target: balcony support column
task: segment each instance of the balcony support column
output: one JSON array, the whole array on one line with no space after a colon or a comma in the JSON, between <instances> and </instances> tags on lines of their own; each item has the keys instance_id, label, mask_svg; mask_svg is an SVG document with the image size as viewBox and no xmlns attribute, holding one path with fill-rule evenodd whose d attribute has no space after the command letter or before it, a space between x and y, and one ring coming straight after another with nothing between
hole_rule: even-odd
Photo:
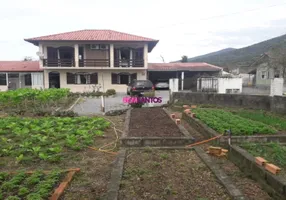
<instances>
[{"instance_id":1,"label":"balcony support column","mask_svg":"<svg viewBox=\"0 0 286 200\"><path fill-rule=\"evenodd\" d=\"M75 67L79 67L79 46L80 45L76 44L74 46L74 53Z\"/></svg>"},{"instance_id":2,"label":"balcony support column","mask_svg":"<svg viewBox=\"0 0 286 200\"><path fill-rule=\"evenodd\" d=\"M111 68L114 68L114 44L110 44L109 52L109 56L111 57L109 57L110 65Z\"/></svg>"},{"instance_id":3,"label":"balcony support column","mask_svg":"<svg viewBox=\"0 0 286 200\"><path fill-rule=\"evenodd\" d=\"M144 68L146 68L147 70L148 64L148 44L144 44L144 50L143 54L144 58Z\"/></svg>"},{"instance_id":4,"label":"balcony support column","mask_svg":"<svg viewBox=\"0 0 286 200\"><path fill-rule=\"evenodd\" d=\"M43 49L43 45L39 43L39 50L40 54L43 54L44 53ZM39 58L39 63L41 69L43 66L43 59L41 58Z\"/></svg>"}]
</instances>

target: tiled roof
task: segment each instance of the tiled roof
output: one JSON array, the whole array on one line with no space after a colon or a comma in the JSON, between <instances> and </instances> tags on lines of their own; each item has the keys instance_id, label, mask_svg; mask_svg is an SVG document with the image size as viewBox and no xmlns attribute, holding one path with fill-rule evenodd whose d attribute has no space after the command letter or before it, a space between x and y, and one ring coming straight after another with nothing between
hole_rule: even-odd
<instances>
[{"instance_id":1,"label":"tiled roof","mask_svg":"<svg viewBox=\"0 0 286 200\"><path fill-rule=\"evenodd\" d=\"M26 39L24 40L32 43L38 46L38 42L43 41L117 41L144 42L148 42L150 45L149 50L151 50L158 42L158 40L156 40L149 38L134 35L120 32L111 30L77 30L79 31L75 31L62 33L50 35Z\"/></svg>"},{"instance_id":2,"label":"tiled roof","mask_svg":"<svg viewBox=\"0 0 286 200\"><path fill-rule=\"evenodd\" d=\"M0 72L34 72L43 71L43 69L40 69L39 62L40 61L0 61Z\"/></svg>"},{"instance_id":3,"label":"tiled roof","mask_svg":"<svg viewBox=\"0 0 286 200\"><path fill-rule=\"evenodd\" d=\"M184 70L189 71L218 71L222 70L222 68L217 66L206 63L148 63L148 71L180 71Z\"/></svg>"}]
</instances>

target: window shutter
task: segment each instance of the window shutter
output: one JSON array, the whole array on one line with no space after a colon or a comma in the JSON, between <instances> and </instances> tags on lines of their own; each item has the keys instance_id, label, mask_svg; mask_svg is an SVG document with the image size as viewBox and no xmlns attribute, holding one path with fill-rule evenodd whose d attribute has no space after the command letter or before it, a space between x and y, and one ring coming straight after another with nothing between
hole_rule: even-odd
<instances>
[{"instance_id":1,"label":"window shutter","mask_svg":"<svg viewBox=\"0 0 286 200\"><path fill-rule=\"evenodd\" d=\"M132 75L131 73L131 81L136 80L137 80L137 73L133 73Z\"/></svg>"},{"instance_id":2,"label":"window shutter","mask_svg":"<svg viewBox=\"0 0 286 200\"><path fill-rule=\"evenodd\" d=\"M85 76L86 80L86 84L90 84L91 80L91 77L90 76L92 75L88 74L86 75Z\"/></svg>"},{"instance_id":3,"label":"window shutter","mask_svg":"<svg viewBox=\"0 0 286 200\"><path fill-rule=\"evenodd\" d=\"M118 84L118 74L114 73L111 74L112 78L111 76L112 82L112 84Z\"/></svg>"},{"instance_id":4,"label":"window shutter","mask_svg":"<svg viewBox=\"0 0 286 200\"><path fill-rule=\"evenodd\" d=\"M68 71L67 76L67 84L73 84L77 83L74 81L76 81L76 77L73 73L69 73Z\"/></svg>"},{"instance_id":5,"label":"window shutter","mask_svg":"<svg viewBox=\"0 0 286 200\"><path fill-rule=\"evenodd\" d=\"M90 76L90 84L98 84L98 74L96 73L92 73Z\"/></svg>"}]
</instances>

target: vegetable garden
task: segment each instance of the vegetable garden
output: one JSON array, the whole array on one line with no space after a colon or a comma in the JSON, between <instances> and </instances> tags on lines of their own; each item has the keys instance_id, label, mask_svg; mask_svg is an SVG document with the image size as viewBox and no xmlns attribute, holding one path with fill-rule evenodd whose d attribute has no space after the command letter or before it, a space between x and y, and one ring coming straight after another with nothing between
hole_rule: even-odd
<instances>
[{"instance_id":1,"label":"vegetable garden","mask_svg":"<svg viewBox=\"0 0 286 200\"><path fill-rule=\"evenodd\" d=\"M0 157L7 157L5 156L14 157L18 162L40 159L52 162L59 161L65 148L75 150L79 150L89 145L93 144L95 136L102 136L104 130L111 124L104 119L99 117L95 118L81 117L70 118L66 117L62 118L53 117L41 118L30 118L9 117L5 118L0 118Z\"/></svg>"},{"instance_id":2,"label":"vegetable garden","mask_svg":"<svg viewBox=\"0 0 286 200\"><path fill-rule=\"evenodd\" d=\"M32 113L36 114L40 112L47 111L52 111L60 107L65 107L72 103L77 98L71 95L69 89L55 89L39 90L28 88L21 89L13 90L5 92L0 92L0 111L7 112L5 113L11 114L22 115L26 113Z\"/></svg>"},{"instance_id":3,"label":"vegetable garden","mask_svg":"<svg viewBox=\"0 0 286 200\"><path fill-rule=\"evenodd\" d=\"M23 199L30 200L40 200L47 199L51 194L54 189L59 183L63 177L64 173L56 170L54 170L47 174L42 171L37 171L31 174L28 174L22 171L18 172L14 174L2 172L0 174L0 200L19 200Z\"/></svg>"},{"instance_id":4,"label":"vegetable garden","mask_svg":"<svg viewBox=\"0 0 286 200\"><path fill-rule=\"evenodd\" d=\"M231 129L233 135L243 135L266 134L274 134L278 131L275 128L268 125L262 122L254 120L237 115L230 112L219 109L203 108L196 108L198 109L194 109L194 113L196 113L197 118L204 122L207 125L220 133L224 133L227 130Z\"/></svg>"}]
</instances>

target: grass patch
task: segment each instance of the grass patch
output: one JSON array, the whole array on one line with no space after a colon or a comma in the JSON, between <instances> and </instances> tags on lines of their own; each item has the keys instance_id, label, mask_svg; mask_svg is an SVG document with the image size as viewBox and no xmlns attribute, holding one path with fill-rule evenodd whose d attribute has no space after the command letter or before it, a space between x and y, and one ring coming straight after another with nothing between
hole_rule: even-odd
<instances>
[{"instance_id":1,"label":"grass patch","mask_svg":"<svg viewBox=\"0 0 286 200\"><path fill-rule=\"evenodd\" d=\"M54 189L59 183L63 177L64 173L54 170L49 173L45 174L41 171L37 171L32 174L27 174L22 171L20 171L14 174L10 174L5 172L0 172L0 200L9 199L18 200L22 199L31 200L40 200L47 199L52 193Z\"/></svg>"},{"instance_id":2,"label":"grass patch","mask_svg":"<svg viewBox=\"0 0 286 200\"><path fill-rule=\"evenodd\" d=\"M79 150L94 143L94 137L103 135L103 132L111 123L100 117L95 117L91 118L87 117L75 117L71 118L67 117L60 118L56 117L30 118L8 117L5 118L0 118L0 157L14 157L17 162L30 161L39 159L47 161L56 162L61 160L64 149Z\"/></svg>"},{"instance_id":3,"label":"grass patch","mask_svg":"<svg viewBox=\"0 0 286 200\"><path fill-rule=\"evenodd\" d=\"M245 143L241 145L240 146L245 149L251 154L256 157L257 156L263 157L267 159L269 161L274 163L275 164L284 168L286 168L286 146L283 146L278 143L269 143L265 144L253 143Z\"/></svg>"},{"instance_id":4,"label":"grass patch","mask_svg":"<svg viewBox=\"0 0 286 200\"><path fill-rule=\"evenodd\" d=\"M227 130L231 129L234 136L235 135L244 135L265 134L274 134L278 131L273 128L261 122L254 121L231 113L220 109L212 109L211 109L198 108L193 110L196 114L198 119L202 121L207 125L220 133L224 133Z\"/></svg>"}]
</instances>

